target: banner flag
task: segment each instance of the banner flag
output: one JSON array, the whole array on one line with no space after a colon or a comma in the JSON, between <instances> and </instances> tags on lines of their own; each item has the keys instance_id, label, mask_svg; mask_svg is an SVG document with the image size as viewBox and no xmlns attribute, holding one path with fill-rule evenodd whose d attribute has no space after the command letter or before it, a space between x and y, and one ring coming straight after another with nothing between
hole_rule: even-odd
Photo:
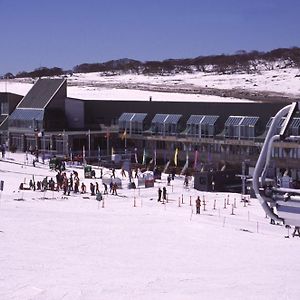
<instances>
[{"instance_id":1,"label":"banner flag","mask_svg":"<svg viewBox=\"0 0 300 300\"><path fill-rule=\"evenodd\" d=\"M166 172L170 164L170 159L166 164L164 169L163 172L163 173L167 173Z\"/></svg>"},{"instance_id":2,"label":"banner flag","mask_svg":"<svg viewBox=\"0 0 300 300\"><path fill-rule=\"evenodd\" d=\"M189 161L189 157L188 152L187 150L186 157L186 161L184 166L180 174L181 175L183 175L187 169L188 167Z\"/></svg>"},{"instance_id":3,"label":"banner flag","mask_svg":"<svg viewBox=\"0 0 300 300\"><path fill-rule=\"evenodd\" d=\"M198 150L195 151L194 164L194 169L196 169L198 162L198 154L199 156Z\"/></svg>"},{"instance_id":4,"label":"banner flag","mask_svg":"<svg viewBox=\"0 0 300 300\"><path fill-rule=\"evenodd\" d=\"M174 156L174 163L176 167L178 163L178 148L176 148Z\"/></svg>"},{"instance_id":5,"label":"banner flag","mask_svg":"<svg viewBox=\"0 0 300 300\"><path fill-rule=\"evenodd\" d=\"M146 163L146 151L144 147L143 155L142 164L145 165Z\"/></svg>"}]
</instances>

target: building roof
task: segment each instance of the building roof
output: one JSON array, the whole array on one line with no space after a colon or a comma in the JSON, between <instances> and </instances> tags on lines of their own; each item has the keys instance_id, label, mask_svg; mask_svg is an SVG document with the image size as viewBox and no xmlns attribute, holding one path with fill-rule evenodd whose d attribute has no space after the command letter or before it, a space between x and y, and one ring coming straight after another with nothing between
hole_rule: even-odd
<instances>
[{"instance_id":1,"label":"building roof","mask_svg":"<svg viewBox=\"0 0 300 300\"><path fill-rule=\"evenodd\" d=\"M204 117L203 115L191 115L187 121L187 124L200 124Z\"/></svg>"},{"instance_id":2,"label":"building roof","mask_svg":"<svg viewBox=\"0 0 300 300\"><path fill-rule=\"evenodd\" d=\"M272 122L274 118L275 117L271 117L267 123L266 126L266 128L269 128L270 127ZM284 117L282 117L278 124L278 127L282 127L283 124L286 118Z\"/></svg>"},{"instance_id":3,"label":"building roof","mask_svg":"<svg viewBox=\"0 0 300 300\"><path fill-rule=\"evenodd\" d=\"M143 122L147 115L146 113L124 113L120 116L119 121L120 123L120 121L135 122Z\"/></svg>"},{"instance_id":4,"label":"building roof","mask_svg":"<svg viewBox=\"0 0 300 300\"><path fill-rule=\"evenodd\" d=\"M44 116L44 110L40 109L23 109L17 108L9 117L10 120L26 120L24 121L33 120L42 121Z\"/></svg>"},{"instance_id":5,"label":"building roof","mask_svg":"<svg viewBox=\"0 0 300 300\"><path fill-rule=\"evenodd\" d=\"M201 125L214 125L219 117L220 116L212 115L206 115L201 122Z\"/></svg>"},{"instance_id":6,"label":"building roof","mask_svg":"<svg viewBox=\"0 0 300 300\"><path fill-rule=\"evenodd\" d=\"M126 112L122 114L119 118L119 122L121 122L125 121L129 122L134 115L134 113L128 113Z\"/></svg>"},{"instance_id":7,"label":"building roof","mask_svg":"<svg viewBox=\"0 0 300 300\"><path fill-rule=\"evenodd\" d=\"M300 118L293 118L291 123L290 126L292 128L299 128L300 126Z\"/></svg>"},{"instance_id":8,"label":"building roof","mask_svg":"<svg viewBox=\"0 0 300 300\"><path fill-rule=\"evenodd\" d=\"M62 85L65 81L65 79L38 79L38 80L30 90L24 97L20 103L19 102L18 108L33 108L44 109L49 102L58 91Z\"/></svg>"},{"instance_id":9,"label":"building roof","mask_svg":"<svg viewBox=\"0 0 300 300\"><path fill-rule=\"evenodd\" d=\"M152 120L152 123L159 123L164 124L162 123L173 124L177 124L182 116L183 115L177 114L156 114Z\"/></svg>"},{"instance_id":10,"label":"building roof","mask_svg":"<svg viewBox=\"0 0 300 300\"><path fill-rule=\"evenodd\" d=\"M239 124L242 126L255 126L259 119L259 117L251 116L245 116L241 123Z\"/></svg>"}]
</instances>

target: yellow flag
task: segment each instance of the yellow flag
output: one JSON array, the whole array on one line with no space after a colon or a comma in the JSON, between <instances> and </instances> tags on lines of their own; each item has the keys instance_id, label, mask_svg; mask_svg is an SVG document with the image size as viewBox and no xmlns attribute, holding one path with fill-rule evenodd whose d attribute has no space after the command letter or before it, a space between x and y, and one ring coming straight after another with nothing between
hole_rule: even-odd
<instances>
[{"instance_id":1,"label":"yellow flag","mask_svg":"<svg viewBox=\"0 0 300 300\"><path fill-rule=\"evenodd\" d=\"M121 139L122 137L122 141L123 140L126 138L127 134L126 128L124 132L124 134L123 132Z\"/></svg>"},{"instance_id":2,"label":"yellow flag","mask_svg":"<svg viewBox=\"0 0 300 300\"><path fill-rule=\"evenodd\" d=\"M174 156L174 163L176 167L178 163L178 148L176 148Z\"/></svg>"}]
</instances>

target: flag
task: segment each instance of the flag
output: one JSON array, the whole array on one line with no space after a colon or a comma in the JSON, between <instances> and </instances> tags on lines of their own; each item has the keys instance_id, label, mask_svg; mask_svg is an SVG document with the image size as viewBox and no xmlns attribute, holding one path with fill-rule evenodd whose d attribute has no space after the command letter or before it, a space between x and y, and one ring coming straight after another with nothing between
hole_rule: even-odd
<instances>
[{"instance_id":1,"label":"flag","mask_svg":"<svg viewBox=\"0 0 300 300\"><path fill-rule=\"evenodd\" d=\"M114 148L112 146L111 151L111 155L114 155Z\"/></svg>"},{"instance_id":2,"label":"flag","mask_svg":"<svg viewBox=\"0 0 300 300\"><path fill-rule=\"evenodd\" d=\"M178 148L176 148L174 156L174 163L176 167L178 163Z\"/></svg>"},{"instance_id":3,"label":"flag","mask_svg":"<svg viewBox=\"0 0 300 300\"><path fill-rule=\"evenodd\" d=\"M170 159L166 164L164 169L163 172L163 173L167 173L166 172L170 164Z\"/></svg>"},{"instance_id":4,"label":"flag","mask_svg":"<svg viewBox=\"0 0 300 300\"><path fill-rule=\"evenodd\" d=\"M186 157L186 161L184 166L180 174L181 175L183 175L187 169L188 167L189 161L189 157L188 152L187 150Z\"/></svg>"},{"instance_id":5,"label":"flag","mask_svg":"<svg viewBox=\"0 0 300 300\"><path fill-rule=\"evenodd\" d=\"M156 148L154 150L154 166L158 165L157 164L157 160L156 162L157 157Z\"/></svg>"},{"instance_id":6,"label":"flag","mask_svg":"<svg viewBox=\"0 0 300 300\"><path fill-rule=\"evenodd\" d=\"M194 164L194 169L196 169L198 162L198 150L195 151Z\"/></svg>"},{"instance_id":7,"label":"flag","mask_svg":"<svg viewBox=\"0 0 300 300\"><path fill-rule=\"evenodd\" d=\"M186 161L186 162L180 174L180 175L184 175L184 174L186 171L188 167L188 161Z\"/></svg>"},{"instance_id":8,"label":"flag","mask_svg":"<svg viewBox=\"0 0 300 300\"><path fill-rule=\"evenodd\" d=\"M138 163L138 159L136 151L135 154L135 163Z\"/></svg>"},{"instance_id":9,"label":"flag","mask_svg":"<svg viewBox=\"0 0 300 300\"><path fill-rule=\"evenodd\" d=\"M126 138L127 134L126 128L122 135L121 139L124 140Z\"/></svg>"},{"instance_id":10,"label":"flag","mask_svg":"<svg viewBox=\"0 0 300 300\"><path fill-rule=\"evenodd\" d=\"M101 159L101 150L99 145L98 147L98 161L102 160Z\"/></svg>"},{"instance_id":11,"label":"flag","mask_svg":"<svg viewBox=\"0 0 300 300\"><path fill-rule=\"evenodd\" d=\"M83 161L84 166L86 164L85 153L85 145L83 145L82 155Z\"/></svg>"},{"instance_id":12,"label":"flag","mask_svg":"<svg viewBox=\"0 0 300 300\"><path fill-rule=\"evenodd\" d=\"M146 151L144 147L143 155L142 164L145 165L146 163Z\"/></svg>"}]
</instances>

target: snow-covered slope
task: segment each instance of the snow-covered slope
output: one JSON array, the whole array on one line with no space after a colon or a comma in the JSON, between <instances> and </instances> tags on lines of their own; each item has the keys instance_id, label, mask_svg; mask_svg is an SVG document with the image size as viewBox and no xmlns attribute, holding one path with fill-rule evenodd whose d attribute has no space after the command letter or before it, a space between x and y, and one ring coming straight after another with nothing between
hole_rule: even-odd
<instances>
[{"instance_id":1,"label":"snow-covered slope","mask_svg":"<svg viewBox=\"0 0 300 300\"><path fill-rule=\"evenodd\" d=\"M76 98L89 99L130 100L148 100L151 95L153 101L157 100L166 101L233 101L233 98L239 98L238 102L244 99L258 100L263 100L265 96L272 97L272 96L285 97L292 99L300 98L300 73L298 69L294 68L277 69L271 70L264 70L251 74L222 74L198 72L164 76L149 76L132 74L114 75L110 75L99 73L80 73L67 76L69 85L68 90L68 96ZM20 94L25 95L33 84L33 80L23 79L6 81L0 81L0 91L7 91ZM254 99L250 97L255 95Z\"/></svg>"},{"instance_id":2,"label":"snow-covered slope","mask_svg":"<svg viewBox=\"0 0 300 300\"><path fill-rule=\"evenodd\" d=\"M30 157L27 166L24 154L9 154L7 159L0 161L1 179L5 181L0 203L0 299L29 300L42 300L65 299L73 300L118 299L188 299L300 299L300 287L297 282L300 268L297 258L300 248L300 238L284 238L288 231L282 226L270 225L256 199L254 199L245 207L238 194L210 193L198 192L191 187L187 189L183 188L183 177L176 177L171 186L167 186L169 201L166 205L156 201L158 187L166 186L166 174L153 188L134 190L127 190L128 177L122 179L123 187L117 196L109 195L105 197L104 207L88 194L72 194L63 198L62 192L18 191L18 187L21 182L27 182L34 176L35 180L40 180L45 176L54 177L55 173L48 170L47 166L38 163L36 168L32 167ZM194 201L198 195L206 201L206 212L202 206L200 215L195 214ZM82 181L88 186L90 182L98 181L101 187L101 179L84 179L82 169L76 168ZM67 171L68 177L73 168L71 166ZM230 203L224 208L224 199ZM183 194L183 203L178 206ZM212 209L216 199L216 210ZM237 207L231 210L235 202Z\"/></svg>"}]
</instances>

